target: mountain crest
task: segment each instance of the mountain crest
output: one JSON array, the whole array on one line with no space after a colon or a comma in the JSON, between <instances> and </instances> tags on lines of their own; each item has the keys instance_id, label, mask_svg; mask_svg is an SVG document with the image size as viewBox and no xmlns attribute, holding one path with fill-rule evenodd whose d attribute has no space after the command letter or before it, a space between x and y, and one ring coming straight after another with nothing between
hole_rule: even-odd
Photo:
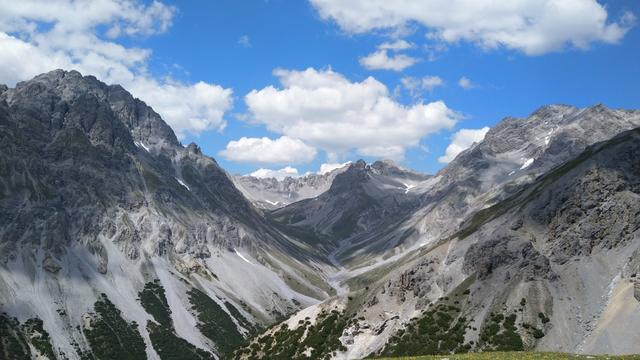
<instances>
[{"instance_id":1,"label":"mountain crest","mask_svg":"<svg viewBox=\"0 0 640 360\"><path fill-rule=\"evenodd\" d=\"M17 102L24 101L31 102L27 106L34 107L38 105L40 118L44 122L53 119L53 127L67 125L65 116L71 107L89 109L90 107L103 106L102 113L95 117L91 123L86 118L81 126L86 132L97 126L96 132L111 133L111 129L118 128L120 124L113 123L109 124L104 121L105 118L114 118L128 130L133 141L149 147L164 144L177 147L179 143L173 131L156 112L139 99L135 98L120 85L107 85L93 76L84 76L76 70L67 71L58 69L37 76L31 80L18 83L15 88L6 90L2 95L10 107ZM113 112L114 116L104 114L105 110ZM42 106L47 103L47 107Z\"/></svg>"}]
</instances>

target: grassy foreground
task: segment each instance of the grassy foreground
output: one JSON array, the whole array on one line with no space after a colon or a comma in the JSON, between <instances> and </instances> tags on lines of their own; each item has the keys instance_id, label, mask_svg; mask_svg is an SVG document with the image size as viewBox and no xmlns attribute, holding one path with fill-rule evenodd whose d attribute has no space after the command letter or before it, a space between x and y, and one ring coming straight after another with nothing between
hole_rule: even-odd
<instances>
[{"instance_id":1,"label":"grassy foreground","mask_svg":"<svg viewBox=\"0 0 640 360\"><path fill-rule=\"evenodd\" d=\"M409 357L379 358L381 359L398 360L442 360L446 359L451 360L633 360L640 359L640 355L617 356L599 355L577 355L557 353L518 352L486 352L484 353L471 353L451 355L433 355Z\"/></svg>"}]
</instances>

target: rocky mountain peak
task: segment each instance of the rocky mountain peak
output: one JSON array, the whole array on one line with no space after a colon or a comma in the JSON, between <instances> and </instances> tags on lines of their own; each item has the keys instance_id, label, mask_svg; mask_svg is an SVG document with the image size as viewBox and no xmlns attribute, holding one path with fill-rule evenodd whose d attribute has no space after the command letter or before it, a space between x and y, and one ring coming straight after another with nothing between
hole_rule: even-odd
<instances>
[{"instance_id":1,"label":"rocky mountain peak","mask_svg":"<svg viewBox=\"0 0 640 360\"><path fill-rule=\"evenodd\" d=\"M550 118L559 116L573 112L579 109L571 105L560 104L551 104L545 105L540 107L531 114L531 117L536 117L542 119Z\"/></svg>"},{"instance_id":2,"label":"rocky mountain peak","mask_svg":"<svg viewBox=\"0 0 640 360\"><path fill-rule=\"evenodd\" d=\"M341 193L346 191L350 191L361 186L368 178L370 168L363 159L361 159L349 165L346 171L336 176L328 192L335 193Z\"/></svg>"},{"instance_id":3,"label":"rocky mountain peak","mask_svg":"<svg viewBox=\"0 0 640 360\"><path fill-rule=\"evenodd\" d=\"M108 85L100 81L95 76L84 76L75 70L67 71L58 69L37 76L30 80L18 83L15 88L3 91L0 96L5 100L10 107L22 107L37 108L36 115L40 121L53 130L74 126L88 132L99 133L104 136L117 135L124 135L117 128L124 126L132 141L147 147L158 145L178 146L179 142L171 128L162 119L157 113L142 101L134 97L120 85ZM81 119L71 119L66 116L69 112L83 111L89 113L96 107L100 108L98 116L93 118L85 116ZM120 121L109 123L105 121L109 118L116 118ZM113 134L113 129L121 134ZM108 143L108 139L101 139ZM106 114L110 112L113 116Z\"/></svg>"},{"instance_id":4,"label":"rocky mountain peak","mask_svg":"<svg viewBox=\"0 0 640 360\"><path fill-rule=\"evenodd\" d=\"M3 138L0 160L10 164L26 161L30 165L17 167L9 172L11 177L32 176L38 180L35 186L22 180L2 182L0 194L30 193L34 203L46 210L37 216L53 222L60 233L46 245L52 249L63 248L74 238L95 245L99 229L116 229L123 234L121 243L126 255L136 259L144 247L148 250L169 247L158 243L149 224L155 221L171 225L175 251L189 251L198 256L206 254L195 242L197 230L187 230L183 224L193 221L213 229L234 228L223 237L238 243L243 236L241 227L258 221L250 206L213 159L203 155L195 143L183 149L170 127L148 106L117 85L109 86L90 76L83 76L77 71L54 70L6 90L0 96L0 134ZM49 237L53 231L29 220L33 229L23 242L36 244L39 236ZM175 216L189 219L157 215L176 205L189 210ZM130 219L148 211L155 208L154 216L144 216L145 225L141 225ZM11 217L12 221L23 222L37 207L24 211L24 216ZM0 202L0 213L12 211L7 202ZM77 224L80 228L67 228L64 222ZM107 239L115 235L108 231ZM208 239L217 231L211 230ZM143 232L139 226L147 226Z\"/></svg>"},{"instance_id":5,"label":"rocky mountain peak","mask_svg":"<svg viewBox=\"0 0 640 360\"><path fill-rule=\"evenodd\" d=\"M597 112L607 112L611 111L611 109L602 103L597 103L589 108L590 111Z\"/></svg>"},{"instance_id":6,"label":"rocky mountain peak","mask_svg":"<svg viewBox=\"0 0 640 360\"><path fill-rule=\"evenodd\" d=\"M400 168L393 160L387 159L381 159L383 160L378 160L374 162L371 166L372 168L380 170L391 168Z\"/></svg>"},{"instance_id":7,"label":"rocky mountain peak","mask_svg":"<svg viewBox=\"0 0 640 360\"><path fill-rule=\"evenodd\" d=\"M186 146L187 151L194 154L202 154L200 147L195 143L193 141Z\"/></svg>"},{"instance_id":8,"label":"rocky mountain peak","mask_svg":"<svg viewBox=\"0 0 640 360\"><path fill-rule=\"evenodd\" d=\"M364 160L360 159L350 165L350 168L361 169L365 169L367 166L366 162Z\"/></svg>"},{"instance_id":9,"label":"rocky mountain peak","mask_svg":"<svg viewBox=\"0 0 640 360\"><path fill-rule=\"evenodd\" d=\"M591 107L581 109L567 105L556 104L544 106L538 109L527 118L506 118L489 131L482 142L460 154L447 168L447 173L455 170L461 163L476 164L472 166L485 166L480 163L487 159L498 160L506 164L513 163L514 167L505 166L504 170L507 174L514 171L530 169L533 164L528 162L543 157L554 157L545 164L560 163L584 150L586 146L595 142L605 140L618 133L640 125L640 117L629 112L623 112L612 110L602 104L598 104Z\"/></svg>"},{"instance_id":10,"label":"rocky mountain peak","mask_svg":"<svg viewBox=\"0 0 640 360\"><path fill-rule=\"evenodd\" d=\"M376 161L370 166L372 170L378 174L385 176L389 176L403 178L407 180L416 181L423 181L433 177L430 175L422 173L409 169L403 167L398 165L393 161L388 159L384 159Z\"/></svg>"}]
</instances>

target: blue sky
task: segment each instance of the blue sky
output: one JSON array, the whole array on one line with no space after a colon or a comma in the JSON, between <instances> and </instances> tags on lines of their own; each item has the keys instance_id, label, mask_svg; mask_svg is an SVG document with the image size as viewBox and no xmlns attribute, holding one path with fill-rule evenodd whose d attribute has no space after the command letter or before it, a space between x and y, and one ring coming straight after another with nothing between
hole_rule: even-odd
<instances>
[{"instance_id":1,"label":"blue sky","mask_svg":"<svg viewBox=\"0 0 640 360\"><path fill-rule=\"evenodd\" d=\"M457 116L454 126L429 131L402 149L405 155L396 157L402 165L432 174L445 165L439 161L457 130L490 127L506 116L524 117L544 104L563 103L581 107L601 103L614 108L640 108L640 34L633 15L640 15L640 3L634 0L586 1L603 7L607 17L605 24L618 24L626 29L614 40L603 40L591 34L588 25L574 25L581 30L574 37L593 36L582 49L571 44L571 34L561 47L541 50L519 40L497 42L495 46L486 43L487 37L479 39L462 36L456 40L425 35L435 30L458 26L447 24L429 27L430 18L409 18L400 25L378 26L375 20L362 24L351 18L341 18L335 15L340 2L320 0L314 2L286 0L218 0L214 1L163 1L163 6L170 11L170 23L157 25L149 34L111 37L104 35L116 23L130 23L144 30L144 23L115 17L105 20L101 27L78 26L79 31L88 31L104 41L123 45L129 52L139 48L150 50L142 65L125 65L138 77L144 76L160 87L173 82L190 85L200 81L233 91L233 105L227 106L215 126L203 131L183 131L183 143L194 141L231 173L249 173L259 168L277 169L290 164L301 173L318 170L322 163L352 161L362 157L369 162L381 156L363 154L377 151L341 148L327 157L327 148L335 149L336 144L325 145L324 140L300 138L315 153L292 165L285 161L237 161L220 154L230 142L243 137L276 139L284 135L291 137L292 131L274 130L274 121L248 120L261 114L251 111L245 102L245 94L271 86L280 91L285 87L274 74L274 68L300 72L310 67L321 73L329 70L350 82L359 83L371 76L387 88L389 98L400 106L410 107L442 100ZM412 44L411 48L396 51L389 50L388 55L403 55L416 59L416 63L399 71L363 67L360 59L376 51L382 43L392 43L399 40ZM420 79L427 76L439 77L444 84L432 89L414 89L413 94L402 84L402 78ZM571 17L557 17L557 33L572 31ZM22 34L20 29L3 30L17 39L37 45L35 38ZM144 86L133 85L135 95L155 106L145 95ZM461 77L469 78L473 86L466 90L457 84ZM447 49L433 52L426 48L436 46ZM150 2L142 2L141 7L152 7ZM51 20L54 25L68 20ZM402 126L404 119L397 119L397 126ZM374 135L372 144L381 138ZM220 130L222 121L227 125Z\"/></svg>"}]
</instances>

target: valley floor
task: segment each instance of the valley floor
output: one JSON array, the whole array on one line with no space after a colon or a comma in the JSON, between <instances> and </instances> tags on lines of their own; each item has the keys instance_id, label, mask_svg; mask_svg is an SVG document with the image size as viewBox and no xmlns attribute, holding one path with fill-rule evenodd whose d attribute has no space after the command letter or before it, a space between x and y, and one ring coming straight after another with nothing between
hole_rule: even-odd
<instances>
[{"instance_id":1,"label":"valley floor","mask_svg":"<svg viewBox=\"0 0 640 360\"><path fill-rule=\"evenodd\" d=\"M484 353L471 353L451 355L433 355L409 357L379 358L379 359L398 360L482 360L584 360L588 359L591 360L640 360L640 355L615 356L601 355L580 355L557 353L527 352L486 352Z\"/></svg>"}]
</instances>

